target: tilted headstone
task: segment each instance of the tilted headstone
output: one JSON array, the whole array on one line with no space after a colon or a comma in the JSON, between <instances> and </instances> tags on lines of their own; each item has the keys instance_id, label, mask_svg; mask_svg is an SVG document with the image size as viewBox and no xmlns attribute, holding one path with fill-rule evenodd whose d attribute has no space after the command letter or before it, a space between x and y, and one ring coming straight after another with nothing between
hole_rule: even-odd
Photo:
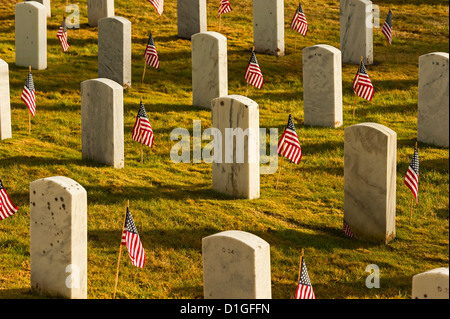
<instances>
[{"instance_id":1,"label":"tilted headstone","mask_svg":"<svg viewBox=\"0 0 450 319\"><path fill-rule=\"evenodd\" d=\"M91 160L118 168L124 168L124 132L123 109L123 88L117 83L109 79L99 78L81 82L81 127L82 149L82 158Z\"/></svg>"},{"instance_id":2,"label":"tilted headstone","mask_svg":"<svg viewBox=\"0 0 450 319\"><path fill-rule=\"evenodd\" d=\"M216 151L220 151L220 162L215 160L212 164L212 188L218 192L232 196L250 199L258 198L260 194L259 122L259 108L258 104L249 98L237 95L229 95L224 97L220 97L212 100L212 107L211 111L212 121L212 128L220 131L221 137L221 147Z\"/></svg>"},{"instance_id":3,"label":"tilted headstone","mask_svg":"<svg viewBox=\"0 0 450 319\"><path fill-rule=\"evenodd\" d=\"M9 74L9 67L7 63L0 58L0 140L7 139L12 137L11 126L11 120L10 97Z\"/></svg>"},{"instance_id":4,"label":"tilted headstone","mask_svg":"<svg viewBox=\"0 0 450 319\"><path fill-rule=\"evenodd\" d=\"M342 102L342 71L341 52L336 48L329 45L324 45L320 44L303 49L303 87L304 109L304 124L307 125L339 128L343 123Z\"/></svg>"},{"instance_id":5,"label":"tilted headstone","mask_svg":"<svg viewBox=\"0 0 450 319\"><path fill-rule=\"evenodd\" d=\"M373 64L373 23L372 2L368 0L340 0L340 48L342 55L342 62L349 64L360 64L361 56L365 65L369 65Z\"/></svg>"},{"instance_id":6,"label":"tilted headstone","mask_svg":"<svg viewBox=\"0 0 450 319\"><path fill-rule=\"evenodd\" d=\"M248 232L234 230L221 232L202 239L203 276L204 288L204 299L271 299L271 293L270 245L262 239Z\"/></svg>"},{"instance_id":7,"label":"tilted headstone","mask_svg":"<svg viewBox=\"0 0 450 319\"><path fill-rule=\"evenodd\" d=\"M47 10L45 6L35 1L30 1L15 4L15 65L35 69L39 70L47 68Z\"/></svg>"},{"instance_id":8,"label":"tilted headstone","mask_svg":"<svg viewBox=\"0 0 450 319\"><path fill-rule=\"evenodd\" d=\"M98 77L111 79L123 86L130 87L132 78L131 71L131 22L125 18L116 16L114 17L107 17L99 20L98 31Z\"/></svg>"},{"instance_id":9,"label":"tilted headstone","mask_svg":"<svg viewBox=\"0 0 450 319\"><path fill-rule=\"evenodd\" d=\"M27 1L34 1L38 2L42 4L46 7L47 11L47 17L51 17L51 4L50 0L24 0Z\"/></svg>"},{"instance_id":10,"label":"tilted headstone","mask_svg":"<svg viewBox=\"0 0 450 319\"><path fill-rule=\"evenodd\" d=\"M396 190L397 134L392 130L382 125L374 123L362 123L345 128L344 147L344 219L349 226L355 237L380 242L387 243L395 238Z\"/></svg>"},{"instance_id":11,"label":"tilted headstone","mask_svg":"<svg viewBox=\"0 0 450 319\"><path fill-rule=\"evenodd\" d=\"M412 281L412 299L449 299L449 267L445 268L438 268L427 271L413 276Z\"/></svg>"},{"instance_id":12,"label":"tilted headstone","mask_svg":"<svg viewBox=\"0 0 450 319\"><path fill-rule=\"evenodd\" d=\"M32 292L42 295L68 298L73 299L87 299L87 194L84 188L75 181L69 178L61 176L56 176L36 180L30 183L30 253L31 287Z\"/></svg>"},{"instance_id":13,"label":"tilted headstone","mask_svg":"<svg viewBox=\"0 0 450 319\"><path fill-rule=\"evenodd\" d=\"M208 31L210 32L198 33L192 36L192 77L193 105L210 109L212 99L228 94L228 78L227 55L227 41L226 37L216 32Z\"/></svg>"},{"instance_id":14,"label":"tilted headstone","mask_svg":"<svg viewBox=\"0 0 450 319\"><path fill-rule=\"evenodd\" d=\"M114 8L114 0L87 0L87 4L88 24L91 26L98 26L99 20L106 17L112 17L115 15Z\"/></svg>"},{"instance_id":15,"label":"tilted headstone","mask_svg":"<svg viewBox=\"0 0 450 319\"><path fill-rule=\"evenodd\" d=\"M206 0L177 0L177 15L178 37L190 40L192 35L198 33L207 31L207 9Z\"/></svg>"},{"instance_id":16,"label":"tilted headstone","mask_svg":"<svg viewBox=\"0 0 450 319\"><path fill-rule=\"evenodd\" d=\"M449 147L449 53L436 52L420 56L419 61L418 101L418 110L417 137L418 141L443 147Z\"/></svg>"},{"instance_id":17,"label":"tilted headstone","mask_svg":"<svg viewBox=\"0 0 450 319\"><path fill-rule=\"evenodd\" d=\"M253 0L253 31L255 51L260 53L278 56L284 56L285 52L284 25L284 0Z\"/></svg>"}]
</instances>

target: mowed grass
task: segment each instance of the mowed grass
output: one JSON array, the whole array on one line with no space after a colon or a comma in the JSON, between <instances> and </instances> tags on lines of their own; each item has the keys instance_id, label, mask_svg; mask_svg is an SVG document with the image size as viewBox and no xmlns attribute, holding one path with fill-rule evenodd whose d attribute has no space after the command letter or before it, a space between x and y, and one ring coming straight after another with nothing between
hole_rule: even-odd
<instances>
[{"instance_id":1,"label":"mowed grass","mask_svg":"<svg viewBox=\"0 0 450 319\"><path fill-rule=\"evenodd\" d=\"M80 13L80 29L68 29L69 51L63 55L56 34L64 13L66 0L52 0L52 17L48 19L48 69L33 70L37 99L37 111L28 136L28 111L20 98L28 69L15 66L14 5L17 1L0 0L0 58L9 64L11 104L12 138L0 142L0 177L13 201L20 208L16 214L0 222L0 298L38 298L30 292L30 265L29 184L36 179L61 175L74 179L86 189L88 198L88 299L112 298L125 208L128 201L146 253L146 264L144 270L132 266L125 249L122 255L116 298L203 298L201 241L203 237L227 230L241 230L255 234L270 243L272 294L275 299L293 299L298 275L299 255L302 247L315 294L318 299L394 298L411 299L412 275L435 268L449 266L449 150L419 143L420 167L419 203L414 208L410 225L410 192L403 183L417 136L418 57L431 52L449 52L449 2L440 0L428 1L378 1L382 25L390 7L394 16L394 40L389 49L380 29L374 29L374 64L366 67L376 90L372 103L358 99L356 117L352 116L354 97L351 86L357 65L342 65L344 126L334 129L304 126L303 120L302 48L317 44L328 44L339 48L339 1L301 1L310 27L307 37L297 36L288 26L298 4L296 0L285 0L285 26L286 56L278 57L256 54L266 82L261 90L250 87L248 96L260 105L260 127L277 128L280 136L292 111L303 154L302 160L298 166L283 159L279 187L275 189L277 174L261 175L261 197L255 200L235 199L214 192L211 187L211 165L206 163L173 163L168 154L176 141L170 141L171 130L180 127L192 131L193 120L201 120L203 130L211 126L210 112L192 106L191 67L191 41L177 38L176 1L165 1L164 13L160 18L149 2L142 0L115 0L115 13L132 21L132 85L124 95L125 169L112 168L81 159L80 81L97 78L97 28L88 26L86 2L78 2ZM347 238L342 231L343 210L344 128L362 122L378 122L397 132L398 143L397 166L396 239L387 245ZM222 16L220 32L228 38L229 94L245 94L244 74L253 44L252 0L231 2L234 11ZM144 148L144 163L140 164L140 145L130 139L141 96L155 134L154 148ZM143 55L150 31L153 35L161 63L159 71L147 66L144 84L141 80L144 66ZM380 269L380 288L367 289L365 266L376 263ZM208 31L218 31L217 1L208 1Z\"/></svg>"}]
</instances>

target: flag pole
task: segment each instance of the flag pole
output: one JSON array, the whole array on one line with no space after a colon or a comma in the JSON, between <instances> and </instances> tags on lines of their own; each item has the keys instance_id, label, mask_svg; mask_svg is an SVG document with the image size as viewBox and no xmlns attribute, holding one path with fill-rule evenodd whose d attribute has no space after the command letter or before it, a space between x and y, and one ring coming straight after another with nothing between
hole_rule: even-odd
<instances>
[{"instance_id":1,"label":"flag pole","mask_svg":"<svg viewBox=\"0 0 450 319\"><path fill-rule=\"evenodd\" d=\"M147 64L145 60L144 62L144 69L142 79L141 83L142 82L143 84L145 75L146 70L146 66Z\"/></svg>"},{"instance_id":2,"label":"flag pole","mask_svg":"<svg viewBox=\"0 0 450 319\"><path fill-rule=\"evenodd\" d=\"M304 249L302 247L301 252L299 266L299 270L297 284L297 287L300 280L301 276L301 272L303 260L304 253ZM296 297L297 296L294 296L294 300Z\"/></svg>"},{"instance_id":3,"label":"flag pole","mask_svg":"<svg viewBox=\"0 0 450 319\"><path fill-rule=\"evenodd\" d=\"M355 116L355 112L357 100L357 93L359 84L359 80L356 85L355 96L353 111L353 117ZM360 64L359 67L358 72L359 74L359 70L360 70L363 58L363 56L361 56Z\"/></svg>"},{"instance_id":4,"label":"flag pole","mask_svg":"<svg viewBox=\"0 0 450 319\"><path fill-rule=\"evenodd\" d=\"M411 197L410 212L410 226L412 222L412 213L413 205L414 197L413 193L411 193ZM417 150L417 142L416 140L415 146L415 150Z\"/></svg>"},{"instance_id":5,"label":"flag pole","mask_svg":"<svg viewBox=\"0 0 450 319\"><path fill-rule=\"evenodd\" d=\"M283 160L284 155L283 155L285 151L286 145L287 144L283 143L283 148L281 156L280 163L278 171L277 183L276 184L276 189L278 189L278 184L280 176L281 168L282 158Z\"/></svg>"},{"instance_id":6,"label":"flag pole","mask_svg":"<svg viewBox=\"0 0 450 319\"><path fill-rule=\"evenodd\" d=\"M121 256L122 246L122 242L121 240L119 251L118 263L117 264L117 269L115 281L115 285L114 290L113 299L115 299L116 290L118 281L119 269ZM126 217L125 215L125 217L122 229L122 234L123 236L123 231L125 227ZM127 200L127 204L126 208L128 209L129 205L129 200Z\"/></svg>"}]
</instances>

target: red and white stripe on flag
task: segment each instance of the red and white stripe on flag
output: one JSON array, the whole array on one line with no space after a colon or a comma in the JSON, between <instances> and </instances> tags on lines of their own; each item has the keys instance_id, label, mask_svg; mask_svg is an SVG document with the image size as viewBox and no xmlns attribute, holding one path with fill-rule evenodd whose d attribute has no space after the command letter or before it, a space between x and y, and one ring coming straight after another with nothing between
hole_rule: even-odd
<instances>
[{"instance_id":1,"label":"red and white stripe on flag","mask_svg":"<svg viewBox=\"0 0 450 319\"><path fill-rule=\"evenodd\" d=\"M149 119L138 117L133 128L133 132L132 139L143 144L148 146L151 147L153 146L154 135L152 129L152 128L148 120Z\"/></svg>"},{"instance_id":2,"label":"red and white stripe on flag","mask_svg":"<svg viewBox=\"0 0 450 319\"><path fill-rule=\"evenodd\" d=\"M229 0L220 0L219 8L218 12L218 16L219 18L222 14L227 13L232 11L231 4L230 6Z\"/></svg>"},{"instance_id":3,"label":"red and white stripe on flag","mask_svg":"<svg viewBox=\"0 0 450 319\"><path fill-rule=\"evenodd\" d=\"M297 134L289 129L286 129L281 138L278 144L277 152L283 156L287 158L296 164L300 162L302 156L302 152L301 147L298 140Z\"/></svg>"},{"instance_id":4,"label":"red and white stripe on flag","mask_svg":"<svg viewBox=\"0 0 450 319\"><path fill-rule=\"evenodd\" d=\"M369 77L367 73L363 73L359 71L358 71L353 82L353 89L356 95L367 100L367 101L371 101L373 97L374 93L374 88Z\"/></svg>"},{"instance_id":5,"label":"red and white stripe on flag","mask_svg":"<svg viewBox=\"0 0 450 319\"><path fill-rule=\"evenodd\" d=\"M35 94L35 90L31 90L26 86L24 86L24 88L22 92L21 98L25 103L28 106L29 110L33 117L35 116L36 102Z\"/></svg>"},{"instance_id":6,"label":"red and white stripe on flag","mask_svg":"<svg viewBox=\"0 0 450 319\"><path fill-rule=\"evenodd\" d=\"M163 0L146 0L148 1L154 6L158 14L161 16L163 12L164 2Z\"/></svg>"},{"instance_id":7,"label":"red and white stripe on flag","mask_svg":"<svg viewBox=\"0 0 450 319\"><path fill-rule=\"evenodd\" d=\"M57 34L58 39L60 40L63 51L66 52L70 46L67 41L67 32L65 32L63 26L61 26L58 31Z\"/></svg>"},{"instance_id":8,"label":"red and white stripe on flag","mask_svg":"<svg viewBox=\"0 0 450 319\"><path fill-rule=\"evenodd\" d=\"M392 29L390 27L387 23L385 23L382 28L382 32L385 36L390 44L392 44Z\"/></svg>"},{"instance_id":9,"label":"red and white stripe on flag","mask_svg":"<svg viewBox=\"0 0 450 319\"><path fill-rule=\"evenodd\" d=\"M129 232L126 230L124 230L122 238L122 245L126 245L127 249L128 249L129 255L133 265L138 267L143 268L145 264L145 254L139 235L136 233Z\"/></svg>"},{"instance_id":10,"label":"red and white stripe on flag","mask_svg":"<svg viewBox=\"0 0 450 319\"><path fill-rule=\"evenodd\" d=\"M149 45L147 45L146 51L144 55L147 65L151 66L159 70L160 64L159 60L155 46Z\"/></svg>"},{"instance_id":11,"label":"red and white stripe on flag","mask_svg":"<svg viewBox=\"0 0 450 319\"><path fill-rule=\"evenodd\" d=\"M0 221L6 218L11 216L18 211L18 207L13 204L9 196L3 186L1 180L0 181Z\"/></svg>"},{"instance_id":12,"label":"red and white stripe on flag","mask_svg":"<svg viewBox=\"0 0 450 319\"><path fill-rule=\"evenodd\" d=\"M416 204L418 201L418 197L419 175L419 158L417 149L415 149L412 159L405 176L404 182L409 189L410 189L412 193L415 198Z\"/></svg>"}]
</instances>

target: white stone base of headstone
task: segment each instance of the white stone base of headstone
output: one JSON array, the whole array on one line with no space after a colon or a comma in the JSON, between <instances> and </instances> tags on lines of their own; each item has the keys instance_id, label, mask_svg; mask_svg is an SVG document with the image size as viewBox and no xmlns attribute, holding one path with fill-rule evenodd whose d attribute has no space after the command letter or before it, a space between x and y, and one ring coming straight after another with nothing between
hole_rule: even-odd
<instances>
[{"instance_id":1,"label":"white stone base of headstone","mask_svg":"<svg viewBox=\"0 0 450 319\"><path fill-rule=\"evenodd\" d=\"M418 141L442 147L449 148L449 53L436 52L420 56L419 61L418 101L418 110L417 137Z\"/></svg>"},{"instance_id":2,"label":"white stone base of headstone","mask_svg":"<svg viewBox=\"0 0 450 319\"><path fill-rule=\"evenodd\" d=\"M211 108L211 101L215 98L228 95L228 78L227 55L227 40L225 36L216 32L208 31L209 32L198 33L192 36L192 77L193 105L209 109Z\"/></svg>"},{"instance_id":3,"label":"white stone base of headstone","mask_svg":"<svg viewBox=\"0 0 450 319\"><path fill-rule=\"evenodd\" d=\"M212 101L211 113L212 119L212 128L217 129L221 134L222 139L221 152L221 162L212 162L212 188L221 193L236 197L251 199L260 197L260 172L259 137L259 108L258 104L249 98L237 95L229 95L217 98Z\"/></svg>"},{"instance_id":4,"label":"white stone base of headstone","mask_svg":"<svg viewBox=\"0 0 450 319\"><path fill-rule=\"evenodd\" d=\"M271 289L270 245L262 239L250 233L234 230L232 231L226 231L206 237L202 239L203 272L204 294L204 299L272 299Z\"/></svg>"},{"instance_id":5,"label":"white stone base of headstone","mask_svg":"<svg viewBox=\"0 0 450 319\"><path fill-rule=\"evenodd\" d=\"M56 176L37 180L30 183L30 254L31 288L32 292L42 295L54 297L62 297L72 299L87 299L87 194L84 188L75 181L66 177Z\"/></svg>"},{"instance_id":6,"label":"white stone base of headstone","mask_svg":"<svg viewBox=\"0 0 450 319\"><path fill-rule=\"evenodd\" d=\"M445 268L438 268L421 273L413 276L412 283L412 299L449 299L449 267Z\"/></svg>"},{"instance_id":7,"label":"white stone base of headstone","mask_svg":"<svg viewBox=\"0 0 450 319\"><path fill-rule=\"evenodd\" d=\"M206 0L177 0L177 17L178 37L185 39L191 40L191 36L197 33L206 32L207 30L207 9Z\"/></svg>"},{"instance_id":8,"label":"white stone base of headstone","mask_svg":"<svg viewBox=\"0 0 450 319\"><path fill-rule=\"evenodd\" d=\"M113 17L115 15L114 4L114 0L87 0L87 6L88 22L89 26L94 26L92 27L98 26L98 23L101 18L109 17Z\"/></svg>"},{"instance_id":9,"label":"white stone base of headstone","mask_svg":"<svg viewBox=\"0 0 450 319\"><path fill-rule=\"evenodd\" d=\"M285 52L284 25L284 0L253 0L253 31L255 52L278 56L284 56Z\"/></svg>"},{"instance_id":10,"label":"white stone base of headstone","mask_svg":"<svg viewBox=\"0 0 450 319\"><path fill-rule=\"evenodd\" d=\"M373 21L372 2L368 0L340 0L340 48L342 55L342 63L355 64L359 65L362 57L365 65L369 65L373 64Z\"/></svg>"},{"instance_id":11,"label":"white stone base of headstone","mask_svg":"<svg viewBox=\"0 0 450 319\"><path fill-rule=\"evenodd\" d=\"M303 49L303 87L304 109L304 124L308 125L337 128L343 125L342 98L342 70L341 53L338 49L328 45L317 45Z\"/></svg>"},{"instance_id":12,"label":"white stone base of headstone","mask_svg":"<svg viewBox=\"0 0 450 319\"><path fill-rule=\"evenodd\" d=\"M374 123L362 123L345 128L344 147L344 219L350 227L355 237L378 242L388 243L395 238L396 192L397 134L392 130L382 125Z\"/></svg>"},{"instance_id":13,"label":"white stone base of headstone","mask_svg":"<svg viewBox=\"0 0 450 319\"><path fill-rule=\"evenodd\" d=\"M45 6L35 1L25 2L17 3L15 7L15 65L28 68L30 65L32 69L42 70L47 68L47 10Z\"/></svg>"},{"instance_id":14,"label":"white stone base of headstone","mask_svg":"<svg viewBox=\"0 0 450 319\"><path fill-rule=\"evenodd\" d=\"M0 140L7 139L12 137L11 126L11 120L10 97L9 74L9 67L7 63L0 58Z\"/></svg>"}]
</instances>

